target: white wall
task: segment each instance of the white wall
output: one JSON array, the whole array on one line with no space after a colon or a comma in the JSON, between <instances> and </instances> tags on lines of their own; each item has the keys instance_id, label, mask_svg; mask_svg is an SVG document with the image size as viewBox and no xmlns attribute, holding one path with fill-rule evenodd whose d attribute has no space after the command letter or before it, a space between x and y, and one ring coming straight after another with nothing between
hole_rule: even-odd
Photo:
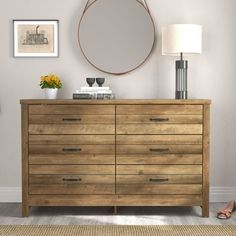
<instances>
[{"instance_id":1,"label":"white wall","mask_svg":"<svg viewBox=\"0 0 236 236\"><path fill-rule=\"evenodd\" d=\"M123 76L111 76L98 71L88 64L81 54L77 40L77 29L80 16L86 1L82 0L70 0L66 1L50 0L45 1L31 0L2 0L0 10L0 104L1 108L0 117L0 201L9 200L19 200L21 181L20 111L19 98L42 98L43 94L38 85L40 76L50 72L60 75L64 83L60 98L70 98L74 90L85 84L85 77L90 76L105 76L108 84L112 88L119 98L174 98L174 64L175 58L161 56L161 49L160 34L162 26L172 23L194 23L203 25L203 54L189 57L189 97L194 98L208 98L212 99L211 179L214 200L227 200L227 198L236 197L235 167L236 163L236 125L235 118L236 96L235 92L236 84L236 63L235 59L236 47L236 0L147 0L156 23L157 33L157 44L153 53L145 65L133 72ZM13 58L13 39L12 19L50 19L60 19L60 57L52 59L33 58L21 59ZM226 194L225 199L221 198Z\"/></svg>"}]
</instances>

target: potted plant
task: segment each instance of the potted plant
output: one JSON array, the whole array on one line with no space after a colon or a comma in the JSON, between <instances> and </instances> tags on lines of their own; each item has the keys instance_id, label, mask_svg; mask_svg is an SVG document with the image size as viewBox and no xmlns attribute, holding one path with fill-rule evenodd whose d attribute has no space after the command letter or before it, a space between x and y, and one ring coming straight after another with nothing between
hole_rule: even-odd
<instances>
[{"instance_id":1,"label":"potted plant","mask_svg":"<svg viewBox=\"0 0 236 236\"><path fill-rule=\"evenodd\" d=\"M59 90L62 86L62 83L60 79L57 75L53 74L48 74L50 75L41 76L40 79L40 85L41 89L44 89L45 93L45 98L50 99L55 99L57 98L58 88Z\"/></svg>"}]
</instances>

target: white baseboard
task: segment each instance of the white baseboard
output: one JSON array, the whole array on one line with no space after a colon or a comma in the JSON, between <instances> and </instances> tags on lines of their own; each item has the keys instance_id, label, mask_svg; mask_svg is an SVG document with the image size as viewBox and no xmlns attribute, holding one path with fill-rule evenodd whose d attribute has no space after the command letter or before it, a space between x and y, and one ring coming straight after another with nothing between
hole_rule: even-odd
<instances>
[{"instance_id":1,"label":"white baseboard","mask_svg":"<svg viewBox=\"0 0 236 236\"><path fill-rule=\"evenodd\" d=\"M0 187L0 202L10 203L11 202L21 202L22 197L21 196L21 188L19 187Z\"/></svg>"},{"instance_id":2,"label":"white baseboard","mask_svg":"<svg viewBox=\"0 0 236 236\"><path fill-rule=\"evenodd\" d=\"M236 200L236 187L211 187L210 190L210 202L227 202L232 199L235 200ZM12 202L21 202L21 188L19 187L0 187L0 202L5 202L3 203Z\"/></svg>"}]
</instances>

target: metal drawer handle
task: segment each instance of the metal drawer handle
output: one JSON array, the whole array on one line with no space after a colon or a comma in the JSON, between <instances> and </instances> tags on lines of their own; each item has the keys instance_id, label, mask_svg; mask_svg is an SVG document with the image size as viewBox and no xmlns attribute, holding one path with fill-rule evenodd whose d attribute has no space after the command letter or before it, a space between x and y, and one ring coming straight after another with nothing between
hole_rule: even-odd
<instances>
[{"instance_id":1,"label":"metal drawer handle","mask_svg":"<svg viewBox=\"0 0 236 236\"><path fill-rule=\"evenodd\" d=\"M169 121L169 118L150 118L150 121L161 122Z\"/></svg>"},{"instance_id":2,"label":"metal drawer handle","mask_svg":"<svg viewBox=\"0 0 236 236\"><path fill-rule=\"evenodd\" d=\"M63 150L62 148L63 152L79 152L83 150L80 148L63 148Z\"/></svg>"},{"instance_id":3,"label":"metal drawer handle","mask_svg":"<svg viewBox=\"0 0 236 236\"><path fill-rule=\"evenodd\" d=\"M80 178L64 178L62 179L64 182L68 182L66 181L71 182L75 182L82 181L82 179Z\"/></svg>"},{"instance_id":4,"label":"metal drawer handle","mask_svg":"<svg viewBox=\"0 0 236 236\"><path fill-rule=\"evenodd\" d=\"M169 148L163 149L159 148L161 149L156 149L150 148L149 150L152 152L168 152L169 150Z\"/></svg>"},{"instance_id":5,"label":"metal drawer handle","mask_svg":"<svg viewBox=\"0 0 236 236\"><path fill-rule=\"evenodd\" d=\"M61 120L66 121L81 121L83 119L79 118L64 118Z\"/></svg>"},{"instance_id":6,"label":"metal drawer handle","mask_svg":"<svg viewBox=\"0 0 236 236\"><path fill-rule=\"evenodd\" d=\"M152 182L166 182L170 180L168 178L162 179L156 179L150 178L149 181Z\"/></svg>"}]
</instances>

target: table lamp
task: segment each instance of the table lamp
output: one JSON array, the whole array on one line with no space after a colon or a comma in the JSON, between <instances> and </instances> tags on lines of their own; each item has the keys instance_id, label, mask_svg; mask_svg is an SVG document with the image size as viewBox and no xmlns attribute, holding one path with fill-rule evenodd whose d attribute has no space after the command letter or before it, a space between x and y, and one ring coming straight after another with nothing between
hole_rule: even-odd
<instances>
[{"instance_id":1,"label":"table lamp","mask_svg":"<svg viewBox=\"0 0 236 236\"><path fill-rule=\"evenodd\" d=\"M173 24L162 28L162 55L167 55L176 56L180 55L180 60L176 60L176 86L175 99L188 99L187 84L187 77L188 61L183 59L183 54L200 54L202 50L202 28L200 25L190 24Z\"/></svg>"}]
</instances>

